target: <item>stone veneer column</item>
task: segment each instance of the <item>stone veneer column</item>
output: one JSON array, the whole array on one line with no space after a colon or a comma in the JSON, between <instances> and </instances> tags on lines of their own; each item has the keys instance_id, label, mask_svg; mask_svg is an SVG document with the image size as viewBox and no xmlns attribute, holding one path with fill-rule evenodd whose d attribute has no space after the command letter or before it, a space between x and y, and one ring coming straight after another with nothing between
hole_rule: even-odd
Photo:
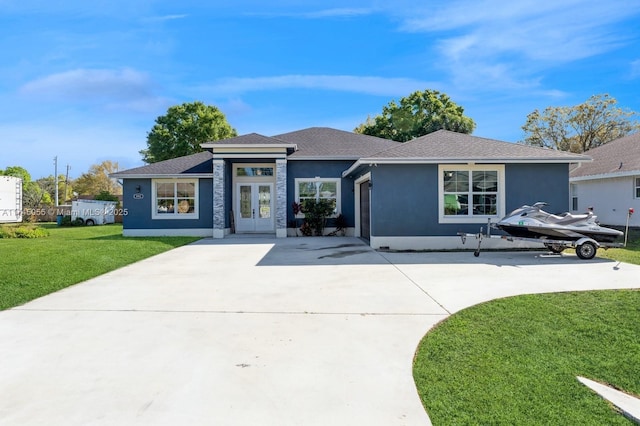
<instances>
[{"instance_id":1,"label":"stone veneer column","mask_svg":"<svg viewBox=\"0 0 640 426\"><path fill-rule=\"evenodd\" d=\"M281 238L287 237L287 159L276 159L276 208L275 206L276 214L276 237Z\"/></svg>"},{"instance_id":2,"label":"stone veneer column","mask_svg":"<svg viewBox=\"0 0 640 426\"><path fill-rule=\"evenodd\" d=\"M225 172L225 161L221 159L214 159L213 162L213 238L224 238L225 234Z\"/></svg>"}]
</instances>

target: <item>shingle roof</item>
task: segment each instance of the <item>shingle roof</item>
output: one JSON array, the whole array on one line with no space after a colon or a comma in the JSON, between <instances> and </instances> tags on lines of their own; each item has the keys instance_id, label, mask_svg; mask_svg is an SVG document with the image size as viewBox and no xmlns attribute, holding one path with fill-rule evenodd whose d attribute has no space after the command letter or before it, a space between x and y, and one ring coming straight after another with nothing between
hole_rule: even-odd
<instances>
[{"instance_id":1,"label":"shingle roof","mask_svg":"<svg viewBox=\"0 0 640 426\"><path fill-rule=\"evenodd\" d=\"M118 178L125 176L140 175L140 176L149 175L164 175L195 174L211 174L213 169L212 162L213 154L207 151L204 151L199 153L158 162L143 166L111 174L111 177Z\"/></svg>"},{"instance_id":2,"label":"shingle roof","mask_svg":"<svg viewBox=\"0 0 640 426\"><path fill-rule=\"evenodd\" d=\"M243 135L240 136L222 140L208 142L203 145L207 146L218 145L254 145L277 144L281 144L284 142L277 139L254 133L249 134Z\"/></svg>"},{"instance_id":3,"label":"shingle roof","mask_svg":"<svg viewBox=\"0 0 640 426\"><path fill-rule=\"evenodd\" d=\"M385 139L324 127L314 127L274 136L275 138L288 143L295 143L299 149L288 157L292 159L314 158L323 159L346 159L353 160L372 155L377 152L401 145L401 143Z\"/></svg>"},{"instance_id":4,"label":"shingle roof","mask_svg":"<svg viewBox=\"0 0 640 426\"><path fill-rule=\"evenodd\" d=\"M444 130L440 130L404 143L392 148L367 157L373 159L386 159L390 160L397 159L434 160L489 161L493 160L497 161L520 160L565 161L569 162L578 161L588 161L589 157L583 155L512 143L490 139Z\"/></svg>"},{"instance_id":5,"label":"shingle roof","mask_svg":"<svg viewBox=\"0 0 640 426\"><path fill-rule=\"evenodd\" d=\"M570 172L571 178L611 174L620 174L637 172L640 173L640 133L636 133L610 142L590 150L585 153L593 158L593 162L584 164Z\"/></svg>"},{"instance_id":6,"label":"shingle roof","mask_svg":"<svg viewBox=\"0 0 640 426\"><path fill-rule=\"evenodd\" d=\"M444 130L440 130L405 143L344 131L322 127L310 128L269 137L254 133L209 143L204 145L296 145L298 149L287 157L293 160L315 159L376 160L390 162L408 160L435 162L442 161L490 161L495 162L512 161L571 162L582 162L590 160L588 156L488 139ZM193 174L211 174L213 154L208 151L164 161L112 174L114 178L124 177ZM636 151L635 162L637 169L640 169L640 155ZM623 153L625 148L619 148Z\"/></svg>"}]
</instances>

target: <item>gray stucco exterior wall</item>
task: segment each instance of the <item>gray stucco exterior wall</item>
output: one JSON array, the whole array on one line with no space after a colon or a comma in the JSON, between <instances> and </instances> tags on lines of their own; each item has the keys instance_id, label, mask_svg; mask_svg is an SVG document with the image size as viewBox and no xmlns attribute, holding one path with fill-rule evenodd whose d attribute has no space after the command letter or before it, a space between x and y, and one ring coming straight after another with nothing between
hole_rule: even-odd
<instances>
[{"instance_id":1,"label":"gray stucco exterior wall","mask_svg":"<svg viewBox=\"0 0 640 426\"><path fill-rule=\"evenodd\" d=\"M123 180L123 209L127 214L123 216L123 229L165 229L188 228L213 228L212 196L213 190L213 180L209 178L199 178L199 219L152 219L152 204L153 200L152 187L152 180L148 178L144 179L133 179L129 178ZM141 199L134 199L134 195L137 191L138 184L140 187L140 193L144 197Z\"/></svg>"},{"instance_id":2,"label":"gray stucco exterior wall","mask_svg":"<svg viewBox=\"0 0 640 426\"><path fill-rule=\"evenodd\" d=\"M371 235L380 236L455 236L459 232L477 233L482 225L476 223L466 224L440 224L438 212L438 164L417 164L387 165L381 164L370 169L371 175ZM550 204L550 211L567 211L569 201L568 164L505 164L505 200L507 213L524 204L531 204L541 200Z\"/></svg>"},{"instance_id":3,"label":"gray stucco exterior wall","mask_svg":"<svg viewBox=\"0 0 640 426\"><path fill-rule=\"evenodd\" d=\"M439 228L438 222L438 210L437 165L421 164L386 165L382 164L371 168L371 196L370 200L371 216L371 235L380 236L422 236L445 235L447 231Z\"/></svg>"},{"instance_id":4,"label":"gray stucco exterior wall","mask_svg":"<svg viewBox=\"0 0 640 426\"><path fill-rule=\"evenodd\" d=\"M505 180L507 197L506 202L507 213L525 204L530 205L539 201L543 201L549 203L548 212L565 212L569 210L569 165L561 164L507 164L505 168Z\"/></svg>"},{"instance_id":5,"label":"gray stucco exterior wall","mask_svg":"<svg viewBox=\"0 0 640 426\"><path fill-rule=\"evenodd\" d=\"M345 217L347 221L347 226L352 227L355 225L354 208L354 188L352 179L346 179L342 178L342 172L349 168L353 163L353 161L315 161L301 160L295 161L290 158L287 162L287 225L294 219L291 203L295 200L295 178L341 178L341 205L341 212ZM330 220L328 226L332 225Z\"/></svg>"}]
</instances>

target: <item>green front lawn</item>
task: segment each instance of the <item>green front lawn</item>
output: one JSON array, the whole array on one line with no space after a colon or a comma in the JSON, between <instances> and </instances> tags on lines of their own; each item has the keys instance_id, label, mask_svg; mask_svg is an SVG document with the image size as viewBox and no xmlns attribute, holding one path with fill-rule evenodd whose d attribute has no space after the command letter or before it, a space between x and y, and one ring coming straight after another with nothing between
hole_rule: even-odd
<instances>
[{"instance_id":1,"label":"green front lawn","mask_svg":"<svg viewBox=\"0 0 640 426\"><path fill-rule=\"evenodd\" d=\"M640 392L640 290L614 290L518 296L489 302L456 313L431 330L419 345L414 362L414 377L419 394L434 425L468 424L519 425L559 424L602 425L631 425L630 421L618 414L596 394L576 380L578 375L609 384L636 395ZM599 250L597 256L640 265L640 230L630 231L627 248Z\"/></svg>"},{"instance_id":2,"label":"green front lawn","mask_svg":"<svg viewBox=\"0 0 640 426\"><path fill-rule=\"evenodd\" d=\"M627 245L625 248L618 248L605 250L599 249L597 255L601 257L619 261L629 263L640 265L640 229L629 229Z\"/></svg>"},{"instance_id":3,"label":"green front lawn","mask_svg":"<svg viewBox=\"0 0 640 426\"><path fill-rule=\"evenodd\" d=\"M199 239L190 237L174 237L134 238L122 237L122 226L118 224L87 227L58 227L54 224L46 224L42 226L49 231L50 236L31 239L0 239L0 310L12 307L137 261L188 243Z\"/></svg>"},{"instance_id":4,"label":"green front lawn","mask_svg":"<svg viewBox=\"0 0 640 426\"><path fill-rule=\"evenodd\" d=\"M456 313L430 331L419 345L414 364L414 377L419 394L434 425L470 424L513 425L568 424L575 425L632 424L612 409L608 404L576 379L578 375L613 385L640 396L640 291L618 290L517 296L485 303Z\"/></svg>"}]
</instances>

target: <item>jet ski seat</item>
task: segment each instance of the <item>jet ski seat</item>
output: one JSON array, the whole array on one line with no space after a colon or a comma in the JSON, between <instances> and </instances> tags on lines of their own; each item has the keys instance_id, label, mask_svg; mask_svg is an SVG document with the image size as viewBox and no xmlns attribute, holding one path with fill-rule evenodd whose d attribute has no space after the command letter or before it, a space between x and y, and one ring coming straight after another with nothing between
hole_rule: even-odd
<instances>
[{"instance_id":1,"label":"jet ski seat","mask_svg":"<svg viewBox=\"0 0 640 426\"><path fill-rule=\"evenodd\" d=\"M557 224L564 225L572 224L577 222L586 221L590 220L593 216L591 212L584 214L572 214L568 212L561 215L555 215L551 214L549 218L552 218L552 222Z\"/></svg>"}]
</instances>

